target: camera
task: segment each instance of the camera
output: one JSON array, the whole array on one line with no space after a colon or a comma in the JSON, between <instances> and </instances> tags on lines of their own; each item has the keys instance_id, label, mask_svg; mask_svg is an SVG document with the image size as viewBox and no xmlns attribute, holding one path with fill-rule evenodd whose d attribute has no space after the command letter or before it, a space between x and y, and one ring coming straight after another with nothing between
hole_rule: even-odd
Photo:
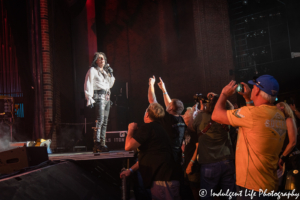
<instances>
[{"instance_id":1,"label":"camera","mask_svg":"<svg viewBox=\"0 0 300 200\"><path fill-rule=\"evenodd\" d=\"M242 84L240 83L239 83L236 89L236 92L244 92L244 90L242 89L244 89Z\"/></svg>"},{"instance_id":2,"label":"camera","mask_svg":"<svg viewBox=\"0 0 300 200\"><path fill-rule=\"evenodd\" d=\"M206 96L201 93L197 93L199 94L195 94L193 97L194 101L196 102L200 102L202 100L203 103L205 103L209 102L209 100Z\"/></svg>"}]
</instances>

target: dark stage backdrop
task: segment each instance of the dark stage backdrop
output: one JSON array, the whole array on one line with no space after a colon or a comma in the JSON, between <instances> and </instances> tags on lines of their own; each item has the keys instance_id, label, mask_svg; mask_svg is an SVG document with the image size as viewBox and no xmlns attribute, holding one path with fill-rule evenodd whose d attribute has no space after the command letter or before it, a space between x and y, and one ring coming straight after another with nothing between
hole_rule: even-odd
<instances>
[{"instance_id":1,"label":"dark stage backdrop","mask_svg":"<svg viewBox=\"0 0 300 200\"><path fill-rule=\"evenodd\" d=\"M291 96L299 106L300 100L299 78L300 74L300 57L293 57L294 52L300 52L300 16L299 12L300 6L300 1L296 0L289 0L275 1L271 0L257 1L245 0L247 1L233 0L228 0L229 4L229 9L234 57L235 68L234 72L238 81L250 80L254 75L259 76L265 74L271 74L279 81L280 87L279 96L279 101L290 100ZM244 102L240 98L239 102Z\"/></svg>"},{"instance_id":2,"label":"dark stage backdrop","mask_svg":"<svg viewBox=\"0 0 300 200\"><path fill-rule=\"evenodd\" d=\"M147 94L149 77L155 75L157 79L162 76L171 97L180 99L186 104L193 102L192 98L195 93L220 92L223 86L234 78L229 72L233 69L233 63L227 2L223 0L194 0L190 1L178 0L153 1L143 0L115 0L97 1L93 0L51 1L27 0L23 15L21 12L15 15L15 19L24 22L19 26L26 30L26 34L18 36L21 55L17 50L18 59L22 59L24 65L17 70L25 70L20 77L24 82L22 90L28 99L29 105L24 109L30 108L32 116L29 123L35 123L34 130L29 132L35 138L44 132L44 123L48 128L44 136L53 138L53 143L55 147L55 127L61 123L84 123L84 118L91 117L85 115L85 103L83 89L85 75L90 65L91 59L95 51L102 51L107 54L108 60L114 70L114 74L117 80L116 87L128 83L129 92L128 97L129 109L127 109L126 117L128 121L142 122L145 110L148 105ZM51 76L50 84L53 89L52 97L45 97L42 86L43 77L36 74L41 74L42 64L46 64ZM46 37L48 57L43 57L41 36ZM48 21L49 31L41 34L42 22ZM156 92L159 103L163 104L163 99L161 91L156 85ZM48 115L43 111L46 104L51 108ZM116 88L114 95L118 95L120 88ZM31 85L37 86L32 90ZM11 2L6 0L0 2ZM50 90L44 87L45 91ZM47 16L42 15L47 12ZM16 33L20 29L16 28Z\"/></svg>"},{"instance_id":3,"label":"dark stage backdrop","mask_svg":"<svg viewBox=\"0 0 300 200\"><path fill-rule=\"evenodd\" d=\"M227 2L222 0L195 0L191 1L175 0L156 1L136 0L127 1L121 0L108 0L106 1L95 1L96 17L96 27L98 50L106 52L109 62L114 69L115 77L120 81L129 83L129 108L130 121L142 122L144 112L148 105L147 93L149 77L155 75L157 80L160 76L165 83L171 98L181 99L185 104L193 102L192 98L195 93L207 93L212 91L218 93L234 77L229 74L230 69L233 69L232 52ZM158 101L163 104L162 93L156 85L156 93Z\"/></svg>"},{"instance_id":4,"label":"dark stage backdrop","mask_svg":"<svg viewBox=\"0 0 300 200\"><path fill-rule=\"evenodd\" d=\"M15 103L20 105L20 109L15 117L15 121L13 129L13 140L28 140L33 138L33 113L34 108L32 103L34 96L32 88L33 84L33 78L29 62L28 30L27 17L28 12L26 8L26 1L20 0L0 0L0 18L1 16L0 25L0 95L8 95L14 97ZM5 125L3 122L0 126L0 140L5 134Z\"/></svg>"}]
</instances>

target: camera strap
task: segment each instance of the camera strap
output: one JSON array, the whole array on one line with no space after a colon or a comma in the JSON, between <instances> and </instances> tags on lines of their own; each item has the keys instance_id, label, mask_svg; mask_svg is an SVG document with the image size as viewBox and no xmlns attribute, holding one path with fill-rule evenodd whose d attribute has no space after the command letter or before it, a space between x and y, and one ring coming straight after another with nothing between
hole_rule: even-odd
<instances>
[{"instance_id":1,"label":"camera strap","mask_svg":"<svg viewBox=\"0 0 300 200\"><path fill-rule=\"evenodd\" d=\"M211 120L210 121L206 127L197 135L199 136L205 134L210 128L214 122L215 121Z\"/></svg>"},{"instance_id":2,"label":"camera strap","mask_svg":"<svg viewBox=\"0 0 300 200\"><path fill-rule=\"evenodd\" d=\"M208 124L198 135L199 136L204 134L209 130L213 123L215 123L215 121L211 120L210 121ZM223 129L227 131L228 133L229 129L228 126L226 124L222 124Z\"/></svg>"}]
</instances>

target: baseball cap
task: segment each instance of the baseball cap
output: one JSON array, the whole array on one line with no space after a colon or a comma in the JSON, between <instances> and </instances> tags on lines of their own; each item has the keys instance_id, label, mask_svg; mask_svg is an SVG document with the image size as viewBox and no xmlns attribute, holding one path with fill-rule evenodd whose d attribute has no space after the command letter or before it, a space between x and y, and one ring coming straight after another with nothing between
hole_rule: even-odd
<instances>
[{"instance_id":1,"label":"baseball cap","mask_svg":"<svg viewBox=\"0 0 300 200\"><path fill-rule=\"evenodd\" d=\"M263 75L259 77L253 77L253 80L248 81L249 84L256 85L259 89L272 96L277 96L279 91L279 85L277 81L273 76L269 75Z\"/></svg>"}]
</instances>

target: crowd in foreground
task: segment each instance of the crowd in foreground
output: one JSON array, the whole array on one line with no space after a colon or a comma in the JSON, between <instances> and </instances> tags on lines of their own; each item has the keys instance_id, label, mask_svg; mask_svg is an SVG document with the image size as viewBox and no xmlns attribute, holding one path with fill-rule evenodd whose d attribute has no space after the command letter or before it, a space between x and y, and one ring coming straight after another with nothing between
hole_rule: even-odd
<instances>
[{"instance_id":1,"label":"crowd in foreground","mask_svg":"<svg viewBox=\"0 0 300 200\"><path fill-rule=\"evenodd\" d=\"M254 87L251 91L247 83L242 83L244 90L238 93L244 97L246 106L234 109L234 107L227 99L234 94L238 85L233 81L224 87L220 95L213 93L209 93L207 103L200 101L200 111L196 106L187 109L186 114L180 115L184 109L183 103L177 99L171 99L161 78L158 84L163 93L166 110L157 102L154 89L155 77L149 79L148 99L150 104L144 115L144 124L138 127L136 123L129 124L127 137L125 143L125 150L133 150L138 152L137 162L128 170L121 173L119 177L128 176L134 173L141 176L139 188L136 192L136 199L183 199L183 184L187 182L195 199L213 199L214 195L223 191L225 199L270 199L269 195L259 195L262 190L265 194L284 190L285 180L284 176L292 170L299 169L300 152L296 147L297 131L294 113L300 117L298 112L294 105L289 106L286 102L274 103L279 91L279 85L276 79L269 75L264 75L247 82Z\"/></svg>"}]
</instances>

